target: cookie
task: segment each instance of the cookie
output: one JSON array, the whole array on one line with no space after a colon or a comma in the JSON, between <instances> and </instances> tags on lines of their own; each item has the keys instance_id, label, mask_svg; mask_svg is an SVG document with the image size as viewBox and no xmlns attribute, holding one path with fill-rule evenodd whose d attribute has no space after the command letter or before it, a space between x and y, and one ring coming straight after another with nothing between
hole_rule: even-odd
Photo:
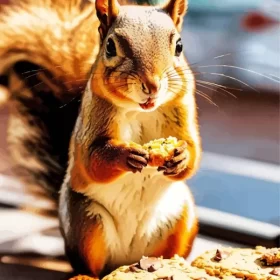
<instances>
[{"instance_id":1,"label":"cookie","mask_svg":"<svg viewBox=\"0 0 280 280\"><path fill-rule=\"evenodd\" d=\"M154 140L151 141L143 145L143 148L149 152L149 165L152 166L163 166L166 160L170 160L174 154L174 150L181 145L181 141L178 141L177 138L171 136L167 138L162 138Z\"/></svg>"},{"instance_id":2,"label":"cookie","mask_svg":"<svg viewBox=\"0 0 280 280\"><path fill-rule=\"evenodd\" d=\"M280 267L277 261L279 256L279 249L268 249L259 246L254 249L223 248L218 250L207 251L192 262L192 266L203 269L210 275L221 277L228 275L234 276L238 278L249 280L280 280Z\"/></svg>"},{"instance_id":3,"label":"cookie","mask_svg":"<svg viewBox=\"0 0 280 280\"><path fill-rule=\"evenodd\" d=\"M219 278L208 275L204 270L193 267L190 266L184 259L177 256L175 256L171 259L151 258L143 257L138 263L128 266L123 266L114 271L110 274L101 280L218 280ZM230 276L226 276L221 279L228 280L237 280L237 278Z\"/></svg>"}]
</instances>

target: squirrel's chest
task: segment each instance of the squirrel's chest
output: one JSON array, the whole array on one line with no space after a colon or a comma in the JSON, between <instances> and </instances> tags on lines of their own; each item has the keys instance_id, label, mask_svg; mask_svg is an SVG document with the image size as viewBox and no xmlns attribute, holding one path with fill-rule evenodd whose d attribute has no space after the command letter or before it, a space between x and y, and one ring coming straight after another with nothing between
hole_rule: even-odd
<instances>
[{"instance_id":1,"label":"squirrel's chest","mask_svg":"<svg viewBox=\"0 0 280 280\"><path fill-rule=\"evenodd\" d=\"M95 185L92 189L95 193L91 195L95 200L88 210L88 213L101 215L103 224L105 241L108 249L107 256L110 260L108 264L114 268L124 264L130 264L136 261L145 255L152 254L154 249L162 242L162 238L168 234L176 224L177 219L181 216L182 210L186 202L188 190L183 182L175 182L168 180L163 176L159 174L155 175L153 169L147 168L140 173L132 174L128 174L111 184L113 185L99 186Z\"/></svg>"},{"instance_id":2,"label":"squirrel's chest","mask_svg":"<svg viewBox=\"0 0 280 280\"><path fill-rule=\"evenodd\" d=\"M118 132L121 140L126 141L132 141L139 144L143 144L148 142L151 140L163 137L162 133L163 131L163 126L164 120L162 115L158 112L154 112L150 113L136 113L126 114L119 118L118 125Z\"/></svg>"}]
</instances>

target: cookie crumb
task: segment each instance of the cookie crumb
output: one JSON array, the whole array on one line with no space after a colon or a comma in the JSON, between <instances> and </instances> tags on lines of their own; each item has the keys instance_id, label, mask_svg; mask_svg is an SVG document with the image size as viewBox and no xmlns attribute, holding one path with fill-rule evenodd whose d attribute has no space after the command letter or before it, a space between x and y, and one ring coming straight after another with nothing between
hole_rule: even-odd
<instances>
[{"instance_id":1,"label":"cookie crumb","mask_svg":"<svg viewBox=\"0 0 280 280\"><path fill-rule=\"evenodd\" d=\"M280 268L276 268L274 269L269 273L272 275L276 276L280 276Z\"/></svg>"},{"instance_id":2,"label":"cookie crumb","mask_svg":"<svg viewBox=\"0 0 280 280\"><path fill-rule=\"evenodd\" d=\"M177 280L173 277L175 276L165 276L167 277L163 277L156 279L159 280Z\"/></svg>"},{"instance_id":3,"label":"cookie crumb","mask_svg":"<svg viewBox=\"0 0 280 280\"><path fill-rule=\"evenodd\" d=\"M271 248L273 249L268 249L262 256L260 259L260 260L263 264L267 266L271 266L280 265L280 248Z\"/></svg>"}]
</instances>

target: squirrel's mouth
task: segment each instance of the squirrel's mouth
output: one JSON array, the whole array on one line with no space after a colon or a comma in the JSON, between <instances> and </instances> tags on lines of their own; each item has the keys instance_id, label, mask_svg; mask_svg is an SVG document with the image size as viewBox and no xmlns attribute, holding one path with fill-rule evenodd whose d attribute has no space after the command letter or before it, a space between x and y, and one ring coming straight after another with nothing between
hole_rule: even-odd
<instances>
[{"instance_id":1,"label":"squirrel's mouth","mask_svg":"<svg viewBox=\"0 0 280 280\"><path fill-rule=\"evenodd\" d=\"M155 100L156 99L152 98L149 97L145 103L141 103L139 104L141 108L145 110L153 108L155 105Z\"/></svg>"}]
</instances>

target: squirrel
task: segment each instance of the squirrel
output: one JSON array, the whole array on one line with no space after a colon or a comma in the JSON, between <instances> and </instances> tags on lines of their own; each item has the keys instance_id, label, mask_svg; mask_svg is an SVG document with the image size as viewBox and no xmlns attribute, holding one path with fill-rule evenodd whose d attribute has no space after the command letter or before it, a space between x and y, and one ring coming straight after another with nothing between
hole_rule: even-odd
<instances>
[{"instance_id":1,"label":"squirrel","mask_svg":"<svg viewBox=\"0 0 280 280\"><path fill-rule=\"evenodd\" d=\"M134 263L143 256L171 258L176 254L187 258L198 229L198 224L192 196L184 181L193 175L198 166L201 151L196 120L196 106L194 92L194 78L183 53L183 48L180 32L187 5L185 0L171 0L164 5L152 7L128 5L121 5L115 0L96 0L96 11L100 22L99 29L101 44L99 53L95 61L83 96L80 110L71 140L69 152L69 163L59 200L60 223L67 254L72 265L79 274L89 274L95 280L122 265ZM142 145L154 139L169 137L171 135L180 140L180 146L174 149L173 157L162 165L155 168L148 166L149 155L147 151L131 143ZM83 279L81 275L72 279Z\"/></svg>"},{"instance_id":2,"label":"squirrel","mask_svg":"<svg viewBox=\"0 0 280 280\"><path fill-rule=\"evenodd\" d=\"M78 276L73 280L82 280L85 275L90 275L91 279L98 279L119 266L133 263L144 255L170 258L176 254L186 258L189 254L195 237L198 231L198 225L193 198L184 181L192 176L199 166L201 150L195 98L195 80L184 54L180 33L187 8L187 0L170 0L165 3L152 6L145 4L141 6L115 0L97 0L93 3L80 0L70 0L71 4L80 9L67 9L62 0L39 1L25 0L19 6L26 12L32 11L32 18L25 13L28 23L44 23L36 14L37 9L47 12L39 15L50 23L37 26L38 33L26 39L28 43L12 39L14 34L26 35L29 29L15 20L19 7L4 7L6 17L0 19L1 31L12 23L12 29L4 31L4 43L0 44L1 72L9 77L8 88L11 92L12 116L10 136L14 157L32 180L31 184L43 185L57 200L61 232L65 242L66 255ZM173 136L180 140L181 146L174 151L174 156L162 166L155 168L148 165L149 155L147 151L130 144L132 142L142 145L154 139ZM69 101L74 96L83 99L70 108L60 123L60 114L53 114L54 107ZM15 135L15 129L25 127L24 135ZM22 161L22 155L28 155L33 161ZM65 30L65 39L58 43L58 39ZM43 116L39 111L40 106L44 107ZM39 82L43 86L35 89ZM63 131L62 124L68 125ZM28 133L29 128L33 128L32 133ZM22 73L28 67L29 72Z\"/></svg>"}]
</instances>

